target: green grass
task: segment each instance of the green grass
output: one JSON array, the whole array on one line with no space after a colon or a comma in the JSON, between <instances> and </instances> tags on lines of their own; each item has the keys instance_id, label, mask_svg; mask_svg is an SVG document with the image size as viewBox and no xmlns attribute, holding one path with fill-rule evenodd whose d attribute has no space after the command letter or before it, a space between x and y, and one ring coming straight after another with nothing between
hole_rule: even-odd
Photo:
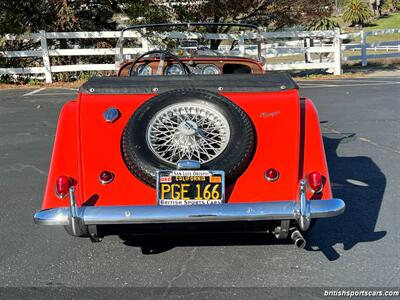
<instances>
[{"instance_id":1,"label":"green grass","mask_svg":"<svg viewBox=\"0 0 400 300\"><path fill-rule=\"evenodd\" d=\"M379 30L385 29L400 28L400 13L398 13L388 16L384 16L376 20L371 21L369 25L364 28L366 31L370 31ZM386 35L372 36L368 36L367 38L367 42L392 41L390 40L400 40L400 34L384 34Z\"/></svg>"},{"instance_id":2,"label":"green grass","mask_svg":"<svg viewBox=\"0 0 400 300\"><path fill-rule=\"evenodd\" d=\"M396 13L389 16L383 16L379 19L371 20L369 24L365 25L364 30L367 31L372 31L385 29L400 28L400 13ZM400 33L398 34L387 34L375 36L367 36L367 43L380 42L387 41L400 40ZM353 42L358 42L361 40L357 37Z\"/></svg>"},{"instance_id":3,"label":"green grass","mask_svg":"<svg viewBox=\"0 0 400 300\"><path fill-rule=\"evenodd\" d=\"M365 27L365 30L368 31L384 29L395 28L400 28L400 13L395 13L395 14L388 16L384 16L376 20L371 21L370 24Z\"/></svg>"}]
</instances>

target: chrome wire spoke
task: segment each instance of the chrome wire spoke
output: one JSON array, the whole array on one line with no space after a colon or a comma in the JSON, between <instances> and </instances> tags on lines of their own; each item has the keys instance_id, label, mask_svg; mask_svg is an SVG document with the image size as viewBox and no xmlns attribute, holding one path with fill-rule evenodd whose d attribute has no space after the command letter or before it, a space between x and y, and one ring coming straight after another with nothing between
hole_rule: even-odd
<instances>
[{"instance_id":1,"label":"chrome wire spoke","mask_svg":"<svg viewBox=\"0 0 400 300\"><path fill-rule=\"evenodd\" d=\"M206 163L216 158L224 151L228 144L230 136L230 130L229 125L225 117L220 113L214 109L204 104L186 102L167 106L156 114L149 123L146 134L148 146L155 155L160 159L165 162L174 164L183 159L190 159L199 161L201 163Z\"/></svg>"}]
</instances>

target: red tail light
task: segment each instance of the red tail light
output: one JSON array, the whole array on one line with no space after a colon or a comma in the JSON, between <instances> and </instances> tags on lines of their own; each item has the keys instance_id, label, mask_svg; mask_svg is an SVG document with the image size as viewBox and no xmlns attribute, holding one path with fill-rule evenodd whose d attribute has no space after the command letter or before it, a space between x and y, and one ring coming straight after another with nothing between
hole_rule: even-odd
<instances>
[{"instance_id":1,"label":"red tail light","mask_svg":"<svg viewBox=\"0 0 400 300\"><path fill-rule=\"evenodd\" d=\"M322 191L323 187L323 178L320 172L315 171L308 174L307 181L309 188L315 193L319 193Z\"/></svg>"},{"instance_id":2,"label":"red tail light","mask_svg":"<svg viewBox=\"0 0 400 300\"><path fill-rule=\"evenodd\" d=\"M70 178L67 176L59 176L56 182L55 191L57 197L60 198L64 198L69 193L69 189L71 186L71 178Z\"/></svg>"},{"instance_id":3,"label":"red tail light","mask_svg":"<svg viewBox=\"0 0 400 300\"><path fill-rule=\"evenodd\" d=\"M268 181L272 182L277 180L278 179L280 174L279 173L276 169L272 168L268 169L265 173L265 177Z\"/></svg>"}]
</instances>

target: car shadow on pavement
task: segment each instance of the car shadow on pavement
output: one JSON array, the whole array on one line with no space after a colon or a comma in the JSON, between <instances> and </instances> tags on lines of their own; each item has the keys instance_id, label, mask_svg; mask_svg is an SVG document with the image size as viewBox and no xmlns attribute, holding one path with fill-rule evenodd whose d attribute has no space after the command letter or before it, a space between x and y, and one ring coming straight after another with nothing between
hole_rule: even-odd
<instances>
[{"instance_id":1,"label":"car shadow on pavement","mask_svg":"<svg viewBox=\"0 0 400 300\"><path fill-rule=\"evenodd\" d=\"M121 238L126 246L140 247L143 254L147 255L152 254L159 254L173 249L177 247L197 247L216 246L220 247L229 246L247 246L251 245L256 246L263 246L285 244L292 244L291 240L277 240L272 234L248 232L227 232L223 233L203 232L202 233L182 234L146 235L141 236L127 235L120 235Z\"/></svg>"},{"instance_id":2,"label":"car shadow on pavement","mask_svg":"<svg viewBox=\"0 0 400 300\"><path fill-rule=\"evenodd\" d=\"M277 223L270 228L265 222L260 221L254 222L247 222L217 222L195 223L138 225L111 228L107 227L105 234L113 233L119 232L119 236L125 245L135 247L140 247L143 254L157 254L168 251L177 247L227 246L252 245L269 245L292 244L292 240L278 240L267 230L280 225ZM121 234L120 230L126 230Z\"/></svg>"},{"instance_id":3,"label":"car shadow on pavement","mask_svg":"<svg viewBox=\"0 0 400 300\"><path fill-rule=\"evenodd\" d=\"M351 142L355 140L355 134L337 134L330 133L323 136L332 187L333 196L344 200L346 204L346 211L341 215L333 218L323 219L319 219L316 224L306 235L307 245L306 249L310 251L320 251L325 255L327 259L332 261L338 259L341 255L333 248L337 244L343 244L343 250L349 250L357 244L363 242L370 242L379 240L386 235L386 231L381 231L375 232L375 227L378 217L386 185L386 178L380 169L371 158L363 156L347 157L338 156L337 152L338 146L342 143Z\"/></svg>"},{"instance_id":4,"label":"car shadow on pavement","mask_svg":"<svg viewBox=\"0 0 400 300\"><path fill-rule=\"evenodd\" d=\"M368 157L363 156L349 157L341 157L336 154L339 144L349 142L355 139L355 134L324 134L324 142L330 174L333 193L334 197L343 199L346 204L346 210L342 215L332 218L318 220L313 228L305 234L307 242L306 251L321 251L329 261L337 260L341 255L333 248L337 244L343 244L343 250L349 250L358 243L375 241L380 239L386 235L386 231L374 232L386 184L386 178L377 165ZM157 254L168 251L176 247L201 246L271 245L291 244L292 240L278 240L272 234L241 232L228 232L237 230L240 223L220 224L176 224L177 228L169 228L178 232L182 229L192 231L187 233L171 234L119 235L125 245L141 248L143 254ZM206 227L208 233L198 233ZM164 229L165 225L161 225L160 229ZM226 230L225 232L214 232Z\"/></svg>"}]
</instances>

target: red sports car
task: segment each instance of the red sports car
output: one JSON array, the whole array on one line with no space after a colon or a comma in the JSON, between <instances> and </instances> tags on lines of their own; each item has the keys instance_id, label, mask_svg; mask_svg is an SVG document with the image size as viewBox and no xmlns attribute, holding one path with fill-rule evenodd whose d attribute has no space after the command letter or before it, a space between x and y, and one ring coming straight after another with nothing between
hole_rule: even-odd
<instances>
[{"instance_id":1,"label":"red sports car","mask_svg":"<svg viewBox=\"0 0 400 300\"><path fill-rule=\"evenodd\" d=\"M254 25L196 23L192 24L166 24L135 26L123 30L117 46L118 76L93 78L81 87L77 99L65 104L60 114L48 179L42 209L34 215L35 223L43 225L61 225L73 236L88 236L94 241L100 241L99 228L108 225L151 224L195 222L265 221L277 238L292 238L296 246L304 247L305 241L301 233L309 229L314 219L332 217L341 214L345 208L343 200L333 198L317 112L311 100L299 96L297 85L288 74L264 72L261 62L261 39ZM133 57L128 54L136 42L128 43L127 37L137 38L139 30L148 50ZM204 33L204 29L235 28L246 29L247 33L233 34ZM175 29L184 27L191 31L185 33L174 31L165 34L165 28ZM249 41L256 45L246 45L243 36ZM159 45L169 37L166 47ZM203 28L196 33L193 28Z\"/></svg>"}]
</instances>

